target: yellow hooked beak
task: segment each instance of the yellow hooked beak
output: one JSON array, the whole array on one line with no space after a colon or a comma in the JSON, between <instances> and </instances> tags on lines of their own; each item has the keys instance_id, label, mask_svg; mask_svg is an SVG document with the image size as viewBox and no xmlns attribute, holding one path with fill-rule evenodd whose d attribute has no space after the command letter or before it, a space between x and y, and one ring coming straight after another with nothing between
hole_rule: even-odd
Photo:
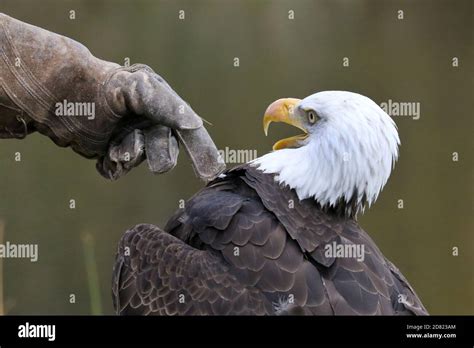
<instances>
[{"instance_id":1,"label":"yellow hooked beak","mask_svg":"<svg viewBox=\"0 0 474 348\"><path fill-rule=\"evenodd\" d=\"M295 107L302 100L294 98L283 98L274 102L266 109L263 120L263 126L265 135L267 135L270 123L275 122L282 122L293 126L303 130L304 134L299 135L283 139L277 142L273 146L273 150L277 150L287 148L296 148L303 145L302 141L307 138L308 135L300 117L294 113Z\"/></svg>"}]
</instances>

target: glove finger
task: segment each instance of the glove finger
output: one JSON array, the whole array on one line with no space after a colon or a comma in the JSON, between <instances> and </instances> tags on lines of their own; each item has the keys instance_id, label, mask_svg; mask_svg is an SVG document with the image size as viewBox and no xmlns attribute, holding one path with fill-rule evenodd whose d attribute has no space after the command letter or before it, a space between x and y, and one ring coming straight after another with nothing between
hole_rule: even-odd
<instances>
[{"instance_id":1,"label":"glove finger","mask_svg":"<svg viewBox=\"0 0 474 348\"><path fill-rule=\"evenodd\" d=\"M144 136L141 130L135 129L123 138L120 143L110 146L106 156L98 161L97 168L100 174L109 179L115 180L126 174L133 168L139 165L145 159L144 144Z\"/></svg>"},{"instance_id":2,"label":"glove finger","mask_svg":"<svg viewBox=\"0 0 474 348\"><path fill-rule=\"evenodd\" d=\"M158 125L145 130L145 151L149 169L155 174L159 174L167 172L174 168L176 165L179 152L179 145L170 128Z\"/></svg>"},{"instance_id":3,"label":"glove finger","mask_svg":"<svg viewBox=\"0 0 474 348\"><path fill-rule=\"evenodd\" d=\"M198 177L206 181L212 180L220 174L225 168L225 164L212 139L204 127L193 130L185 130L175 131L175 133L180 142L184 147L190 158L193 164L194 171Z\"/></svg>"},{"instance_id":4,"label":"glove finger","mask_svg":"<svg viewBox=\"0 0 474 348\"><path fill-rule=\"evenodd\" d=\"M137 115L143 115L156 124L161 124L174 129L195 129L200 127L204 124L201 119L185 101L158 75L148 68L142 68L134 72L123 71L119 71L107 82L106 91L106 96L108 103L114 112L123 116L131 113Z\"/></svg>"},{"instance_id":5,"label":"glove finger","mask_svg":"<svg viewBox=\"0 0 474 348\"><path fill-rule=\"evenodd\" d=\"M110 149L109 154L110 158L115 162L123 165L124 169L128 170L137 166L143 161L145 157L144 150L144 136L141 130L137 129L127 135L118 146L114 146Z\"/></svg>"}]
</instances>

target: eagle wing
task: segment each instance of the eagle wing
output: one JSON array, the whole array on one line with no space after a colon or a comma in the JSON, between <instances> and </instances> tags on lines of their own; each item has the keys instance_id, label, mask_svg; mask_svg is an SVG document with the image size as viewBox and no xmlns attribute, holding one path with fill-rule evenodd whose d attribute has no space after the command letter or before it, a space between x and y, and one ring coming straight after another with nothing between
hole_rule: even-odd
<instances>
[{"instance_id":1,"label":"eagle wing","mask_svg":"<svg viewBox=\"0 0 474 348\"><path fill-rule=\"evenodd\" d=\"M183 315L234 314L257 315L266 313L265 304L269 301L256 289L248 289L238 282L235 276L229 273L229 266L224 263L220 257L211 253L193 248L182 241L153 225L145 224L139 224L125 233L120 242L113 274L113 301L117 314L136 315Z\"/></svg>"},{"instance_id":2,"label":"eagle wing","mask_svg":"<svg viewBox=\"0 0 474 348\"><path fill-rule=\"evenodd\" d=\"M293 191L275 183L272 176L264 174L247 165L227 172L226 176L211 183L188 201L184 209L178 210L165 227L165 232L152 225L139 225L125 234L120 243L114 274L114 305L119 314L318 314L322 315L343 314L427 314L418 298L403 276L382 254L370 238L354 221L324 211L311 200L299 201ZM364 245L365 250L364 259L327 257L324 251L324 246L332 243Z\"/></svg>"}]
</instances>

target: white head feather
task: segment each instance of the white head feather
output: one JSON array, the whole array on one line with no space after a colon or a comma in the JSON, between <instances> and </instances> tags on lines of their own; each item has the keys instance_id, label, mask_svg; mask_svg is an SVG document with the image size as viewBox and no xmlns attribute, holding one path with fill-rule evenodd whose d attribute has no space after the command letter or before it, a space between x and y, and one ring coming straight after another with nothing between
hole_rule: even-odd
<instances>
[{"instance_id":1,"label":"white head feather","mask_svg":"<svg viewBox=\"0 0 474 348\"><path fill-rule=\"evenodd\" d=\"M312 197L322 206L334 207L341 202L348 204L352 202L356 204L356 211L347 211L350 215L364 208L365 202L370 206L377 198L388 179L394 164L398 157L398 147L400 142L395 123L379 106L370 99L359 94L342 91L324 91L312 95L300 101L296 108L314 110L320 118L315 125L314 129L310 132L305 145L298 148L288 148L275 151L258 158L251 163L265 173L277 174L275 178L279 183L284 184L295 190L300 200Z\"/></svg>"}]
</instances>

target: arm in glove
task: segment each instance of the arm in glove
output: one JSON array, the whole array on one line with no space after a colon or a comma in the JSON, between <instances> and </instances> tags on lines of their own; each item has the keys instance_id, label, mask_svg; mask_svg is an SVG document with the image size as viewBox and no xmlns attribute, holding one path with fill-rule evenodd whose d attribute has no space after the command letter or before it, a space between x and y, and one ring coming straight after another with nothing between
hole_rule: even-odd
<instances>
[{"instance_id":1,"label":"arm in glove","mask_svg":"<svg viewBox=\"0 0 474 348\"><path fill-rule=\"evenodd\" d=\"M201 119L192 109L162 78L145 65L135 65L124 67L94 57L86 47L71 39L19 21L0 13L0 138L22 138L35 131L47 136L60 146L70 146L74 151L87 158L97 158L97 170L107 178L116 179L146 159L152 172L161 173L170 170L175 166L179 150L179 144L183 145L190 157L197 175L204 180L214 179L225 167L212 140L204 127Z\"/></svg>"}]
</instances>

